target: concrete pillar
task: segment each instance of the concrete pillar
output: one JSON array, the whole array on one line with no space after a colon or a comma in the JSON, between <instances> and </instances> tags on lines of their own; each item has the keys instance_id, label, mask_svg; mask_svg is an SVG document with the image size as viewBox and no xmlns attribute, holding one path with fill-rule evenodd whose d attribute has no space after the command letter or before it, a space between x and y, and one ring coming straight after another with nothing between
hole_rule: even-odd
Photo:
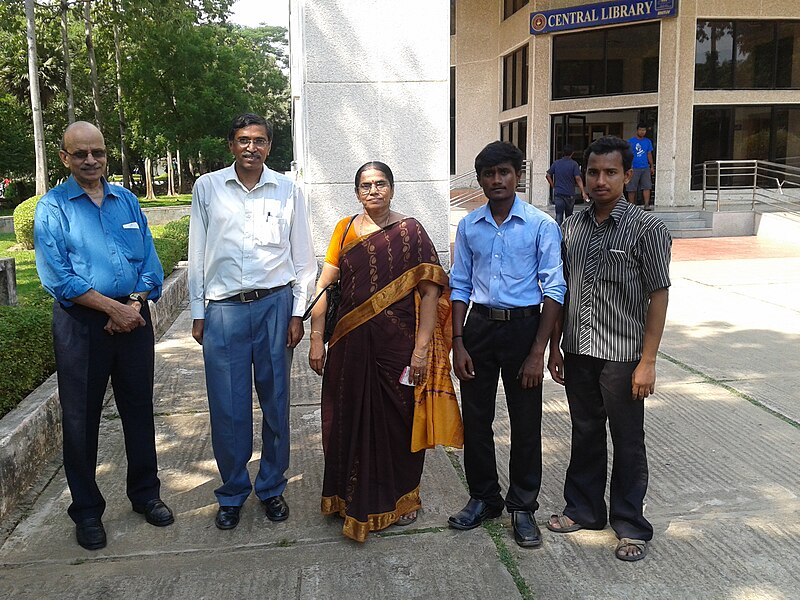
<instances>
[{"instance_id":1,"label":"concrete pillar","mask_svg":"<svg viewBox=\"0 0 800 600\"><path fill-rule=\"evenodd\" d=\"M14 258L0 258L0 305L6 305L15 306L17 302L15 260Z\"/></svg>"},{"instance_id":2,"label":"concrete pillar","mask_svg":"<svg viewBox=\"0 0 800 600\"><path fill-rule=\"evenodd\" d=\"M353 178L358 167L369 160L380 160L391 166L397 183L392 208L420 220L435 243L444 264L449 265L449 3L444 0L299 0L291 3L290 38L292 103L297 171L311 207L316 255L323 256L337 219L363 210L355 195Z\"/></svg>"}]
</instances>

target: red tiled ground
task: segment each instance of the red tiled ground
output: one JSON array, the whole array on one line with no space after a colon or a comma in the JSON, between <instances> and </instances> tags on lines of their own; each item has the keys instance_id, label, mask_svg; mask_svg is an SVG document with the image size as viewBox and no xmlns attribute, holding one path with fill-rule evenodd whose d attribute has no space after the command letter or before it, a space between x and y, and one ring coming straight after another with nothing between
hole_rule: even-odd
<instances>
[{"instance_id":1,"label":"red tiled ground","mask_svg":"<svg viewBox=\"0 0 800 600\"><path fill-rule=\"evenodd\" d=\"M783 242L771 241L752 236L740 237L705 238L691 239L674 239L672 247L672 261L687 261L710 260L772 258L781 258L800 257L800 245Z\"/></svg>"}]
</instances>

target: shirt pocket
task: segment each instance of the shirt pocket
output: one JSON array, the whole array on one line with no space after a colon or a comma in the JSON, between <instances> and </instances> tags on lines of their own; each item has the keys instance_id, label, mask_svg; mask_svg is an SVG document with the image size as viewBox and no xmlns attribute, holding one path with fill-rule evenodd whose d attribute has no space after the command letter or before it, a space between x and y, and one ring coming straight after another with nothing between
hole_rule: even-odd
<instances>
[{"instance_id":1,"label":"shirt pocket","mask_svg":"<svg viewBox=\"0 0 800 600\"><path fill-rule=\"evenodd\" d=\"M635 273L633 260L625 250L609 249L603 252L600 267L598 273L598 279L613 282L624 282L632 278Z\"/></svg>"},{"instance_id":2,"label":"shirt pocket","mask_svg":"<svg viewBox=\"0 0 800 600\"><path fill-rule=\"evenodd\" d=\"M256 223L255 232L255 241L257 245L272 247L284 247L288 242L288 223L286 219L279 217L270 215Z\"/></svg>"},{"instance_id":3,"label":"shirt pocket","mask_svg":"<svg viewBox=\"0 0 800 600\"><path fill-rule=\"evenodd\" d=\"M513 236L508 237L504 246L502 258L502 274L512 279L519 280L530 278L535 270L534 251L535 253L535 242L531 236L517 234Z\"/></svg>"},{"instance_id":4,"label":"shirt pocket","mask_svg":"<svg viewBox=\"0 0 800 600\"><path fill-rule=\"evenodd\" d=\"M122 226L118 241L123 254L130 262L142 262L144 259L144 239L141 231L138 226L135 228Z\"/></svg>"}]
</instances>

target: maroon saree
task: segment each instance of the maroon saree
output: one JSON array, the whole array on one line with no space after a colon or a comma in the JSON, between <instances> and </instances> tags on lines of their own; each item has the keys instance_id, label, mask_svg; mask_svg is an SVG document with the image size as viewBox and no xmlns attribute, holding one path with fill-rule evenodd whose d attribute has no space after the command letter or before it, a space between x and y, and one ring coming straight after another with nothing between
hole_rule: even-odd
<instances>
[{"instance_id":1,"label":"maroon saree","mask_svg":"<svg viewBox=\"0 0 800 600\"><path fill-rule=\"evenodd\" d=\"M362 543L370 532L389 527L402 515L420 508L419 487L424 461L424 451L412 453L410 449L415 400L414 388L399 384L400 373L409 364L415 343L416 313L414 290L420 281L428 280L446 288L447 277L440 265L435 248L421 224L412 218L407 218L358 239L343 247L339 263L342 291L338 323L329 344L322 389L322 430L325 464L321 508L324 514L338 514L344 518L343 534Z\"/></svg>"}]
</instances>

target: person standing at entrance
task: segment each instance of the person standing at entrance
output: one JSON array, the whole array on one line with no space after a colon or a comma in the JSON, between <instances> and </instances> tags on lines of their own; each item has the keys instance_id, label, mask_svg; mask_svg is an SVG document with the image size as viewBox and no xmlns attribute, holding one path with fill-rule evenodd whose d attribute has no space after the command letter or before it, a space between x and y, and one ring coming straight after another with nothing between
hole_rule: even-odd
<instances>
[{"instance_id":1,"label":"person standing at entrance","mask_svg":"<svg viewBox=\"0 0 800 600\"><path fill-rule=\"evenodd\" d=\"M462 408L464 429L464 465L470 498L464 509L449 518L449 526L462 530L474 529L485 520L498 517L505 507L511 513L515 541L522 547L541 546L541 534L534 518L541 481L542 463L541 438L543 355L566 292L562 266L559 227L552 218L517 197L515 191L521 175L523 154L511 143L496 141L486 146L475 158L476 175L489 202L463 218L458 225L450 281L451 288L454 370L461 383ZM499 485L492 426L494 418L498 380L502 375L511 426L511 441L508 490L504 501Z\"/></svg>"},{"instance_id":2,"label":"person standing at entrance","mask_svg":"<svg viewBox=\"0 0 800 600\"><path fill-rule=\"evenodd\" d=\"M561 514L552 515L546 526L553 532L567 533L583 529L603 529L608 520L619 538L614 555L622 561L636 561L644 558L654 530L642 513L648 479L644 426L644 400L655 391L656 357L664 328L668 299L671 238L662 221L635 208L623 198L623 187L631 176L632 153L628 143L617 137L604 137L591 144L586 152L586 184L593 203L589 208L564 223L562 252L568 291L563 323L557 322L550 346L549 370L555 382L565 385L572 425L571 455L564 488L566 506ZM608 422L614 448L610 492L610 512L606 507L607 448L606 431ZM563 330L562 349L558 344Z\"/></svg>"},{"instance_id":3,"label":"person standing at entrance","mask_svg":"<svg viewBox=\"0 0 800 600\"><path fill-rule=\"evenodd\" d=\"M555 211L555 220L560 226L564 219L572 215L575 201L574 191L575 185L579 187L581 198L588 203L589 198L585 191L578 163L572 158L574 150L572 146L567 144L563 149L562 157L554 162L546 173L546 178L553 191Z\"/></svg>"},{"instance_id":4,"label":"person standing at entrance","mask_svg":"<svg viewBox=\"0 0 800 600\"><path fill-rule=\"evenodd\" d=\"M34 222L34 240L37 271L43 286L54 298L52 331L62 417L64 470L73 500L67 512L75 523L77 543L88 551L106 547L107 537L101 518L107 506L96 480L99 431L104 395L110 377L124 435L128 465L126 493L134 511L143 514L148 523L161 527L174 523L173 513L160 498L153 409L154 335L148 303L161 297L163 273L146 219L134 194L122 187L109 185L105 177L107 156L104 138L98 127L80 120L66 127L59 156L72 175L41 198L37 205Z\"/></svg>"},{"instance_id":5,"label":"person standing at entrance","mask_svg":"<svg viewBox=\"0 0 800 600\"><path fill-rule=\"evenodd\" d=\"M644 210L648 211L652 210L651 201L652 177L654 173L653 148L652 141L646 137L647 127L645 123L638 123L636 135L628 140L633 153L633 173L626 187L630 204L635 204L639 188L642 190Z\"/></svg>"},{"instance_id":6,"label":"person standing at entrance","mask_svg":"<svg viewBox=\"0 0 800 600\"><path fill-rule=\"evenodd\" d=\"M193 189L189 241L189 286L193 336L203 349L213 449L223 484L215 492L219 505L215 523L219 529L232 529L239 524L240 509L253 489L247 467L252 454L253 425L252 398L253 378L262 413L262 454L254 488L271 522L288 519L289 507L282 495L288 481L284 474L289 465L289 381L292 350L303 337L302 318L317 272L305 201L301 191L292 180L271 170L263 164L271 151L272 127L263 117L247 113L234 119L228 134L228 146L236 161L231 166L199 177Z\"/></svg>"}]
</instances>

